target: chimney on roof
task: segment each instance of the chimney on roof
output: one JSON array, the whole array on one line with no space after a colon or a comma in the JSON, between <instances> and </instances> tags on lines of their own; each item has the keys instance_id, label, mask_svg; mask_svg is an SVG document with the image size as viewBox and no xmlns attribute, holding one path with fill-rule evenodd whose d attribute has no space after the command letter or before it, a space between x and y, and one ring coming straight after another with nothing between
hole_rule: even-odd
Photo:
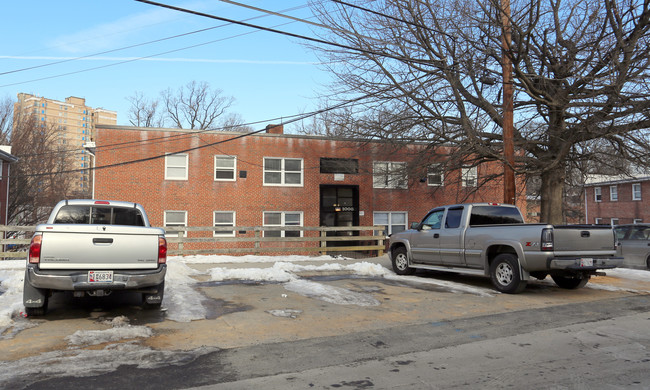
<instances>
[{"instance_id":1,"label":"chimney on roof","mask_svg":"<svg viewBox=\"0 0 650 390\"><path fill-rule=\"evenodd\" d=\"M283 125L281 124L278 125L270 124L266 126L266 132L270 134L283 134Z\"/></svg>"}]
</instances>

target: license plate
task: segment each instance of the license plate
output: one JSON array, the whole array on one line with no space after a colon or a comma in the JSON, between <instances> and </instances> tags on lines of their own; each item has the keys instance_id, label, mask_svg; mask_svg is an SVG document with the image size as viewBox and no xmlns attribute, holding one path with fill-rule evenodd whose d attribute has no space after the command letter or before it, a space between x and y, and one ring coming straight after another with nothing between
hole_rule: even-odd
<instances>
[{"instance_id":1,"label":"license plate","mask_svg":"<svg viewBox=\"0 0 650 390\"><path fill-rule=\"evenodd\" d=\"M581 258L580 261L580 266L584 267L589 266L593 266L593 258Z\"/></svg>"},{"instance_id":2,"label":"license plate","mask_svg":"<svg viewBox=\"0 0 650 390\"><path fill-rule=\"evenodd\" d=\"M113 271L89 271L88 274L88 282L91 283L112 283L113 281Z\"/></svg>"}]
</instances>

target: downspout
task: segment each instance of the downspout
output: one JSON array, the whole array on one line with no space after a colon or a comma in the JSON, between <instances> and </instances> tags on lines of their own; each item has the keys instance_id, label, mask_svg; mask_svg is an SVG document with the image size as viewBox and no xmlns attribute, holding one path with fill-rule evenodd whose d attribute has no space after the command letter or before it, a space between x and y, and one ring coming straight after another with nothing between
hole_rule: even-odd
<instances>
[{"instance_id":1,"label":"downspout","mask_svg":"<svg viewBox=\"0 0 650 390\"><path fill-rule=\"evenodd\" d=\"M587 192L587 188L585 188L585 224L588 224L588 208L587 203L588 199Z\"/></svg>"}]
</instances>

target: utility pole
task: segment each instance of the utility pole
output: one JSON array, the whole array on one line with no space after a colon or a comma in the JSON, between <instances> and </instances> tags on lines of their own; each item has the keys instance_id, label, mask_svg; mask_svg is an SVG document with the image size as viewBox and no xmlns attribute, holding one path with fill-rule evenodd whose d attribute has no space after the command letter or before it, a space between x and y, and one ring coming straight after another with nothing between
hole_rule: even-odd
<instances>
[{"instance_id":1,"label":"utility pole","mask_svg":"<svg viewBox=\"0 0 650 390\"><path fill-rule=\"evenodd\" d=\"M501 0L501 21L502 33L501 37L502 47L503 94L503 121L502 134L504 161L504 204L515 204L515 193L514 154L513 95L512 62L509 54L511 47L511 43L510 0Z\"/></svg>"}]
</instances>

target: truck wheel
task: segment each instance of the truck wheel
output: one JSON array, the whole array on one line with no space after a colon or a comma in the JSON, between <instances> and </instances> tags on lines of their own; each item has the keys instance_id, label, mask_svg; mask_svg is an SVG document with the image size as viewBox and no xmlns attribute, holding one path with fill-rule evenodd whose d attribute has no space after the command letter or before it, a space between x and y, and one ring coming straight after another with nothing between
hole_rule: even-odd
<instances>
[{"instance_id":1,"label":"truck wheel","mask_svg":"<svg viewBox=\"0 0 650 390\"><path fill-rule=\"evenodd\" d=\"M412 275L416 270L408 265L408 257L407 252L405 247L397 247L393 252L392 257L392 267L394 271L397 275Z\"/></svg>"},{"instance_id":2,"label":"truck wheel","mask_svg":"<svg viewBox=\"0 0 650 390\"><path fill-rule=\"evenodd\" d=\"M522 292L525 288L527 284L527 281L521 279L520 271L517 257L515 255L508 253L502 253L495 257L490 266L490 274L491 280L495 288L500 292L513 294Z\"/></svg>"},{"instance_id":3,"label":"truck wheel","mask_svg":"<svg viewBox=\"0 0 650 390\"><path fill-rule=\"evenodd\" d=\"M560 288L567 289L576 289L584 287L588 282L591 276L586 275L581 278L564 276L565 275L553 275L551 276L554 281Z\"/></svg>"},{"instance_id":4,"label":"truck wheel","mask_svg":"<svg viewBox=\"0 0 650 390\"><path fill-rule=\"evenodd\" d=\"M152 287L157 290L157 293L143 293L142 296L143 302L142 304L144 309L148 310L149 309L157 309L161 307L162 302L164 294L164 281L159 285Z\"/></svg>"}]
</instances>

